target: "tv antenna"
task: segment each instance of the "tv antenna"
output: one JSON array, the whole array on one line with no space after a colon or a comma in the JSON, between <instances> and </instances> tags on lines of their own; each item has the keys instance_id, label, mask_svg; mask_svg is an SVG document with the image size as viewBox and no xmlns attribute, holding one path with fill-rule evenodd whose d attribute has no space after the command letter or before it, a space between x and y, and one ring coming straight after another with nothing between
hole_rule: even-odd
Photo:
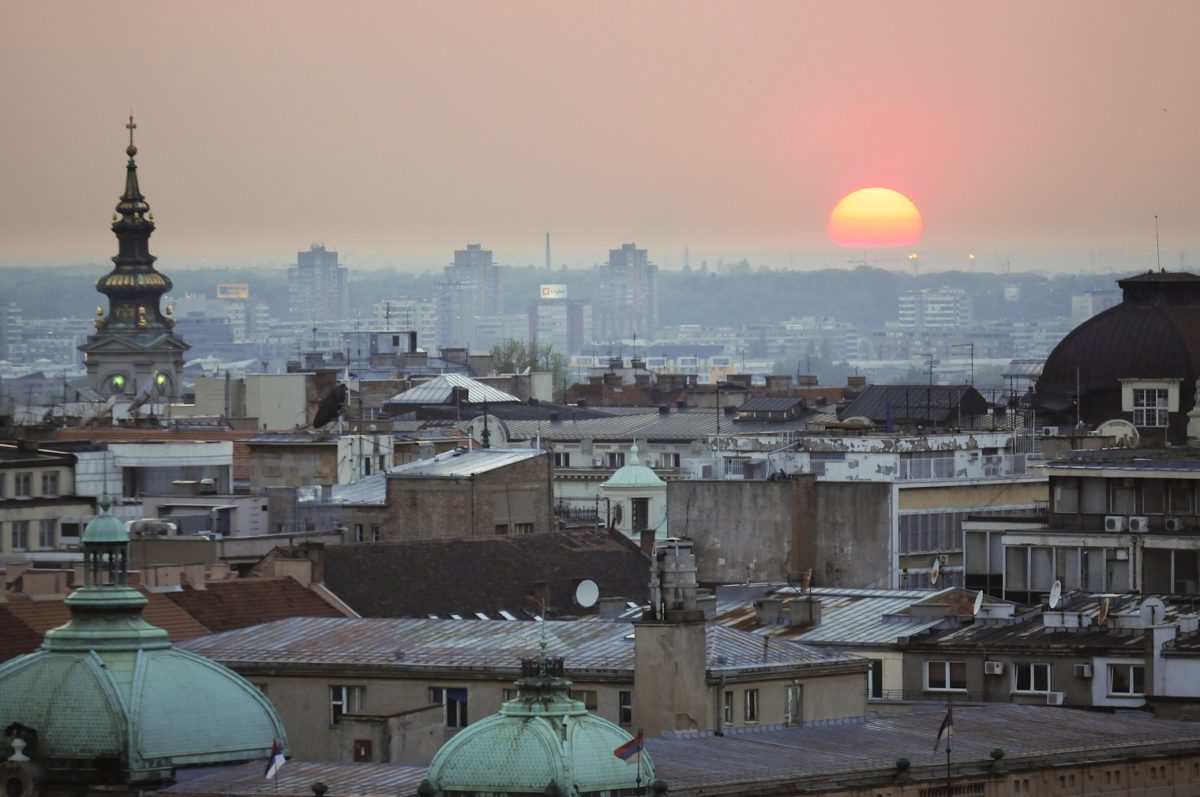
<instances>
[{"instance_id":1,"label":"tv antenna","mask_svg":"<svg viewBox=\"0 0 1200 797\"><path fill-rule=\"evenodd\" d=\"M590 608L595 605L599 597L599 589L596 583L589 579L585 579L578 584L575 593L575 600L578 605L583 608Z\"/></svg>"}]
</instances>

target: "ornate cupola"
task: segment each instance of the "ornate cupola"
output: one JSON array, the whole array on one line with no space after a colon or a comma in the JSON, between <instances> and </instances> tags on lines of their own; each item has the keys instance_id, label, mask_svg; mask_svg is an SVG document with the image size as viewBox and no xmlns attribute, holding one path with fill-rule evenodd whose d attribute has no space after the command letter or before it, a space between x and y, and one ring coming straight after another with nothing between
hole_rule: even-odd
<instances>
[{"instance_id":1,"label":"ornate cupola","mask_svg":"<svg viewBox=\"0 0 1200 797\"><path fill-rule=\"evenodd\" d=\"M276 712L263 693L234 672L201 656L174 648L166 631L147 622L141 615L148 598L129 584L128 557L129 539L123 522L109 513L108 498L101 500L102 512L88 524L81 540L85 558L84 583L65 600L72 616L66 624L47 632L40 650L0 664L0 726L21 739L30 782L44 779L43 794L84 793L88 786L103 786L106 793L119 794L122 786L153 790L173 782L180 768L264 760L271 752L274 739L286 745L284 730ZM8 787L10 797L36 797L36 790L23 787L20 777Z\"/></svg>"},{"instance_id":2,"label":"ornate cupola","mask_svg":"<svg viewBox=\"0 0 1200 797\"><path fill-rule=\"evenodd\" d=\"M103 395L144 395L148 399L179 395L182 354L188 347L173 331L175 323L169 306L164 310L161 297L172 288L172 281L154 268L156 258L149 252L149 239L155 228L152 211L140 190L135 157L138 151L134 143L135 122L130 115L125 188L116 206L111 228L118 241L118 254L112 258L114 269L97 281L96 288L108 298L108 310L98 306L94 323L97 331L81 349L84 353L91 386Z\"/></svg>"}]
</instances>

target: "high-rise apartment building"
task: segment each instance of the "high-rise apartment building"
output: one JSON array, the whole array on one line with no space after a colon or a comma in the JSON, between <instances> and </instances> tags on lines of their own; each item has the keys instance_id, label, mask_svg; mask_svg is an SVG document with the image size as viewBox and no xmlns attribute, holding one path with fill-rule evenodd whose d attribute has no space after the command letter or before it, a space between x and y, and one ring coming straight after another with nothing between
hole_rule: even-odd
<instances>
[{"instance_id":1,"label":"high-rise apartment building","mask_svg":"<svg viewBox=\"0 0 1200 797\"><path fill-rule=\"evenodd\" d=\"M443 281L439 286L439 328L438 345L443 346L478 346L476 327L480 319L501 314L503 307L502 284L502 267L494 264L492 250L483 250L480 244L469 244L466 248L455 252L453 263L445 267Z\"/></svg>"},{"instance_id":2,"label":"high-rise apartment building","mask_svg":"<svg viewBox=\"0 0 1200 797\"><path fill-rule=\"evenodd\" d=\"M377 329L388 331L416 331L418 336L418 346L427 349L437 346L438 336L438 302L405 298L378 301L374 306L374 320Z\"/></svg>"},{"instance_id":3,"label":"high-rise apartment building","mask_svg":"<svg viewBox=\"0 0 1200 797\"><path fill-rule=\"evenodd\" d=\"M529 341L539 346L551 346L558 352L568 356L578 353L584 349L586 332L591 326L592 306L579 301L568 300L566 285L541 285L539 300L530 304L528 312Z\"/></svg>"},{"instance_id":4,"label":"high-rise apartment building","mask_svg":"<svg viewBox=\"0 0 1200 797\"><path fill-rule=\"evenodd\" d=\"M637 248L634 242L610 251L608 262L600 267L600 292L595 310L595 341L619 340L634 335L650 338L658 327L658 301L657 266L649 261L647 250Z\"/></svg>"},{"instance_id":5,"label":"high-rise apartment building","mask_svg":"<svg viewBox=\"0 0 1200 797\"><path fill-rule=\"evenodd\" d=\"M292 320L311 322L346 319L349 315L348 270L338 263L338 252L325 249L324 245L314 243L307 252L298 252L296 265L288 269L289 314Z\"/></svg>"},{"instance_id":6,"label":"high-rise apartment building","mask_svg":"<svg viewBox=\"0 0 1200 797\"><path fill-rule=\"evenodd\" d=\"M966 292L960 289L942 288L909 291L899 296L899 329L918 330L955 329L969 326L973 319L972 303Z\"/></svg>"}]
</instances>

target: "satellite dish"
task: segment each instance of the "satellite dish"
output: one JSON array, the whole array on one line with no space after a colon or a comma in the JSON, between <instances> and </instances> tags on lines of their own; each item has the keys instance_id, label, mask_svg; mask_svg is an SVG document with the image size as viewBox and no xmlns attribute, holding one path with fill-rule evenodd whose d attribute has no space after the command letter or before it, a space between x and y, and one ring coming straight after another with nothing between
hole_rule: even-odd
<instances>
[{"instance_id":1,"label":"satellite dish","mask_svg":"<svg viewBox=\"0 0 1200 797\"><path fill-rule=\"evenodd\" d=\"M1056 609L1061 601L1062 593L1062 585L1060 580L1055 580L1050 591L1048 601L1048 605L1050 609Z\"/></svg>"},{"instance_id":2,"label":"satellite dish","mask_svg":"<svg viewBox=\"0 0 1200 797\"><path fill-rule=\"evenodd\" d=\"M1110 611L1110 599L1106 597L1102 599L1097 616L1097 625L1105 625Z\"/></svg>"},{"instance_id":3,"label":"satellite dish","mask_svg":"<svg viewBox=\"0 0 1200 797\"><path fill-rule=\"evenodd\" d=\"M931 563L930 582L933 585L937 585L940 576L941 566L941 562L940 557L935 557Z\"/></svg>"},{"instance_id":4,"label":"satellite dish","mask_svg":"<svg viewBox=\"0 0 1200 797\"><path fill-rule=\"evenodd\" d=\"M984 594L982 590L979 590L974 600L973 607L973 615L977 616L980 612L982 608L984 600Z\"/></svg>"},{"instance_id":5,"label":"satellite dish","mask_svg":"<svg viewBox=\"0 0 1200 797\"><path fill-rule=\"evenodd\" d=\"M575 600L578 605L584 608L589 608L595 605L599 597L599 590L597 584L593 581L589 579L580 582L576 589L575 596Z\"/></svg>"},{"instance_id":6,"label":"satellite dish","mask_svg":"<svg viewBox=\"0 0 1200 797\"><path fill-rule=\"evenodd\" d=\"M1140 435L1136 427L1126 419L1110 419L1102 423L1096 429L1097 435L1114 437L1117 446L1128 447L1138 446Z\"/></svg>"},{"instance_id":7,"label":"satellite dish","mask_svg":"<svg viewBox=\"0 0 1200 797\"><path fill-rule=\"evenodd\" d=\"M1163 601L1155 597L1149 597L1142 601L1139 611L1140 618L1144 625L1155 625L1161 623L1165 615L1166 608Z\"/></svg>"}]
</instances>

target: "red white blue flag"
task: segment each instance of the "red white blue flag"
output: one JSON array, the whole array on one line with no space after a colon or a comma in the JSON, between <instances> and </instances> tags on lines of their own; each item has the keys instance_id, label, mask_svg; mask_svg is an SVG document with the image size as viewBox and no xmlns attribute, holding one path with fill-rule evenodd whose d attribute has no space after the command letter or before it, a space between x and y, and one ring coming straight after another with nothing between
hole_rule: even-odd
<instances>
[{"instance_id":1,"label":"red white blue flag","mask_svg":"<svg viewBox=\"0 0 1200 797\"><path fill-rule=\"evenodd\" d=\"M643 735L640 730L638 735L624 744L614 750L614 755L631 764L636 764L640 762L643 748Z\"/></svg>"},{"instance_id":2,"label":"red white blue flag","mask_svg":"<svg viewBox=\"0 0 1200 797\"><path fill-rule=\"evenodd\" d=\"M271 752L264 775L266 779L273 779L285 762L285 757L278 739L274 739Z\"/></svg>"}]
</instances>

